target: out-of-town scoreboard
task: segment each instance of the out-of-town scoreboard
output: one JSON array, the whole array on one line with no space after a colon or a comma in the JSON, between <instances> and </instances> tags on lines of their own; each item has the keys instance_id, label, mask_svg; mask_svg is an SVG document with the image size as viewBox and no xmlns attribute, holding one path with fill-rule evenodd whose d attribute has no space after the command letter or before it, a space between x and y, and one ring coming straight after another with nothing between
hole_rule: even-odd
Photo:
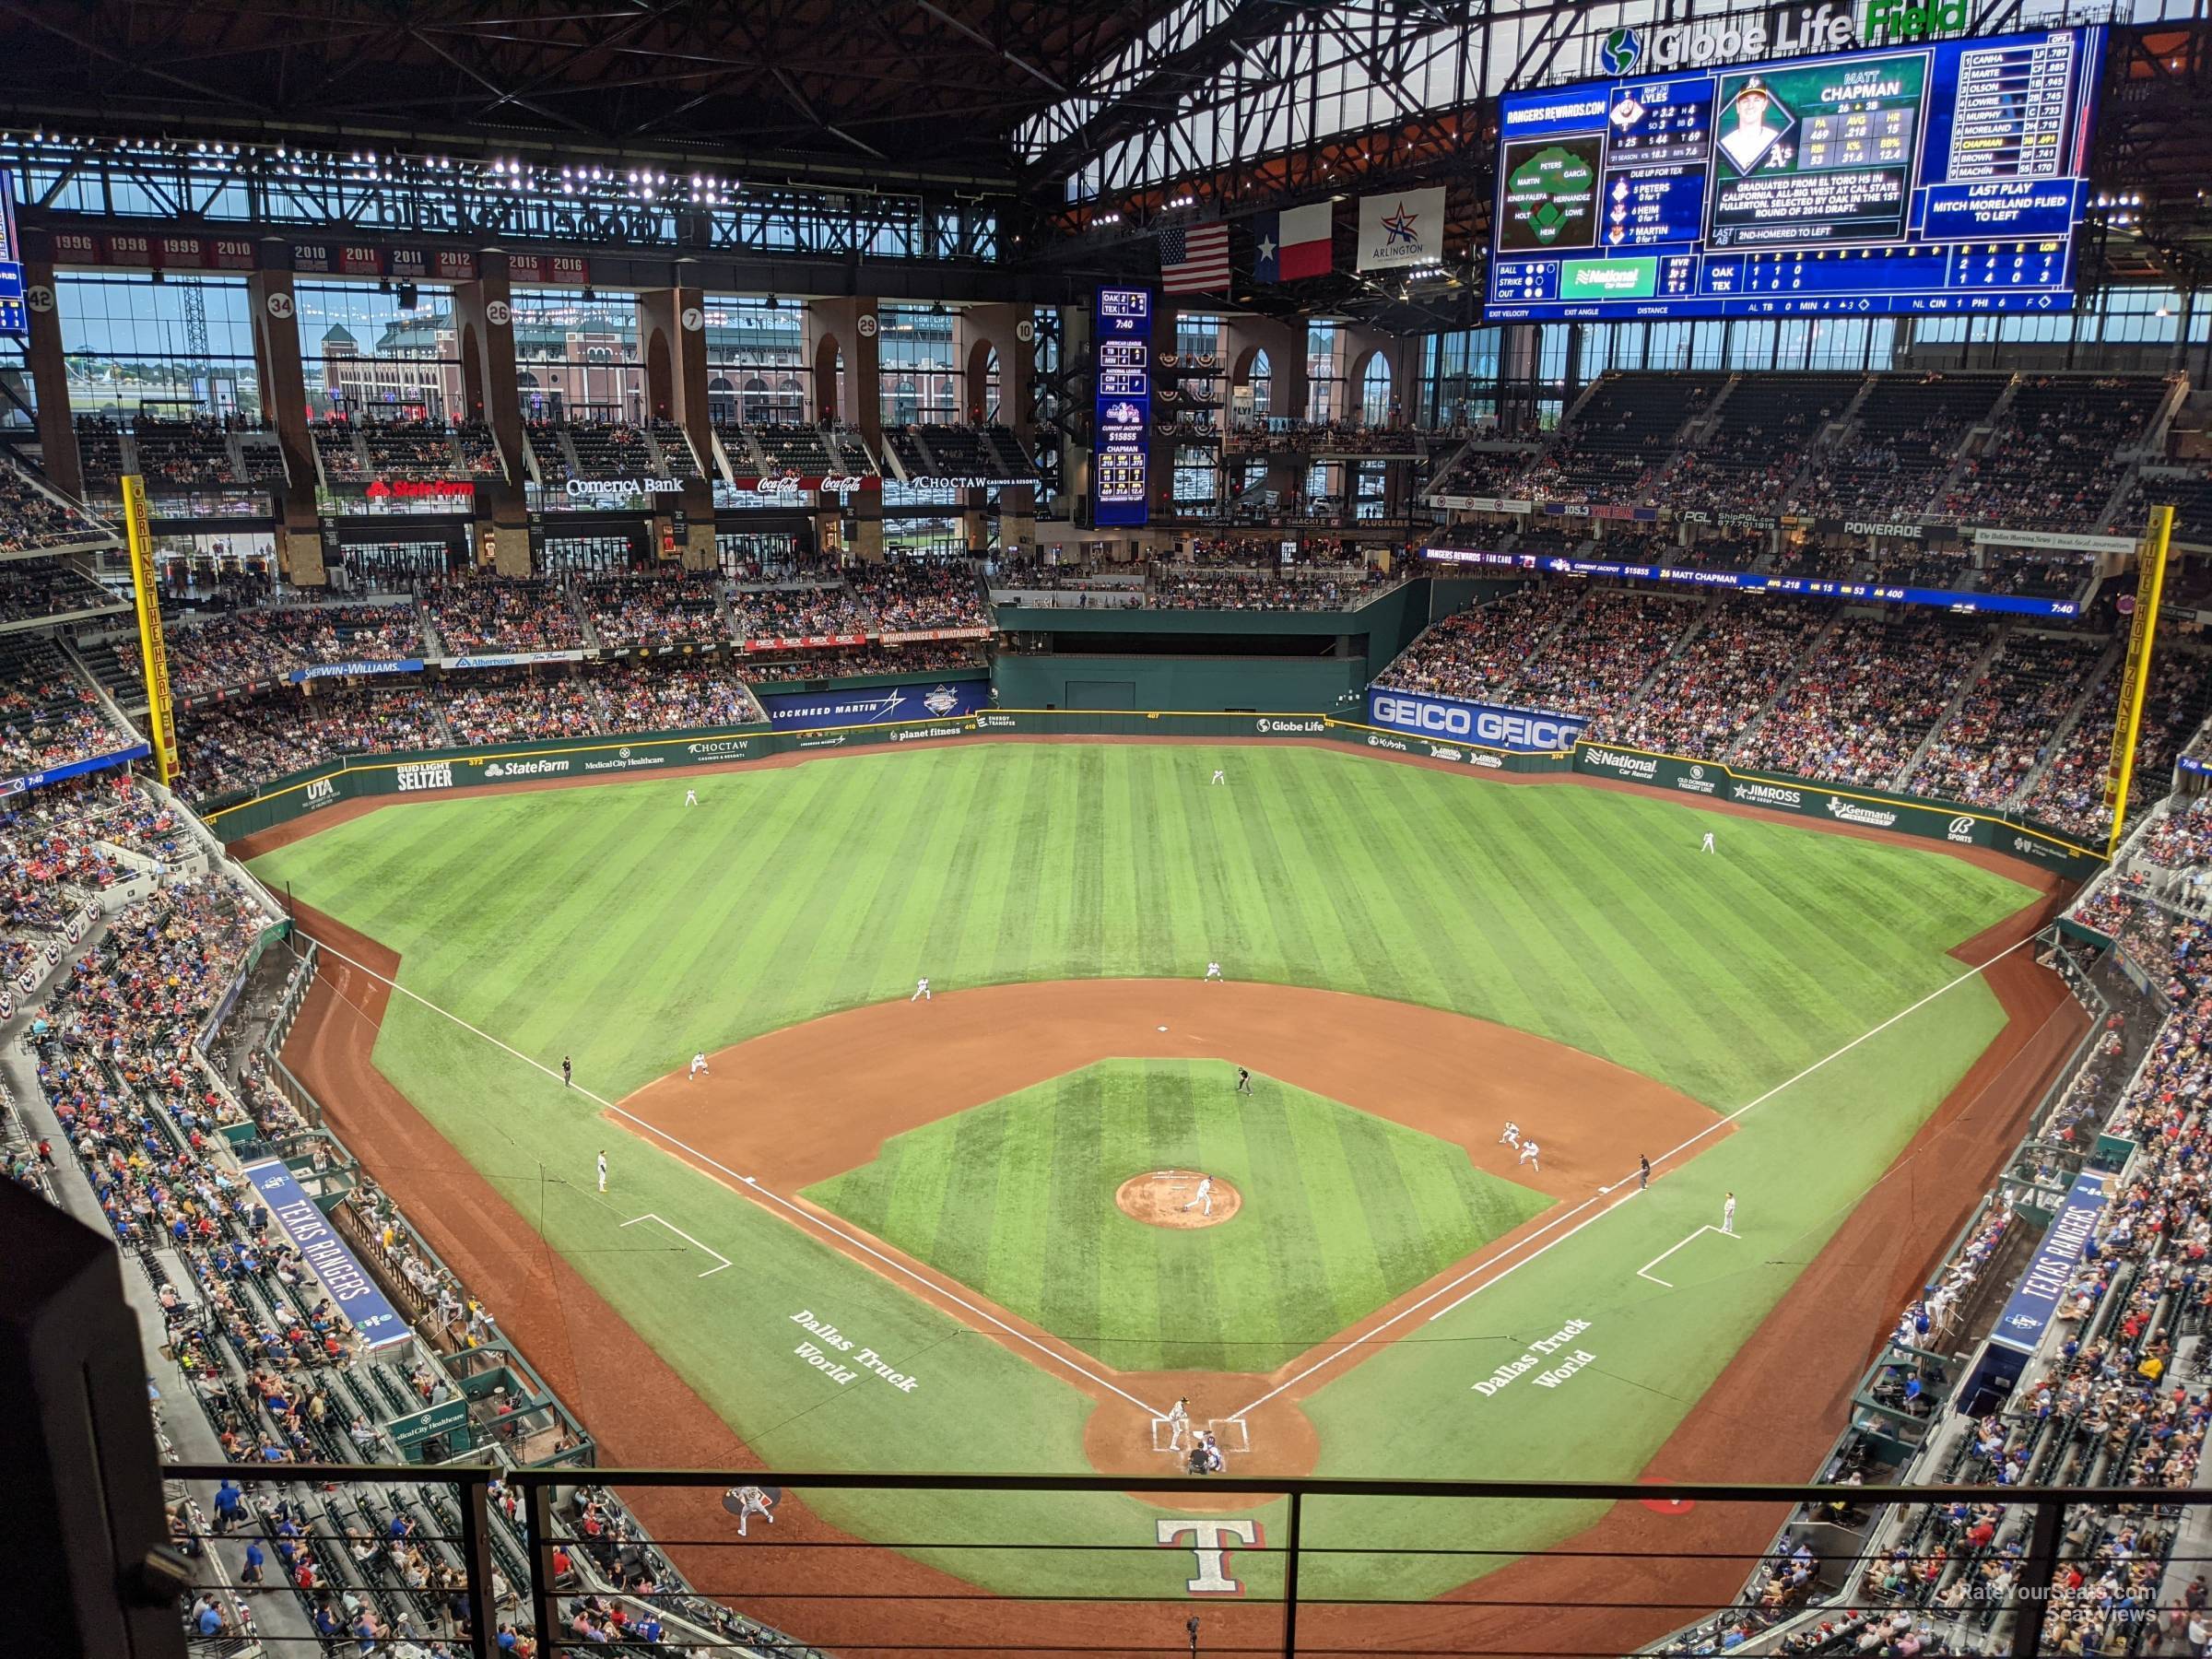
<instances>
[{"instance_id":1,"label":"out-of-town scoreboard","mask_svg":"<svg viewBox=\"0 0 2212 1659\"><path fill-rule=\"evenodd\" d=\"M1149 520L1148 441L1152 403L1151 383L1152 292L1147 288L1100 287L1097 291L1093 320L1094 367L1096 375L1092 472L1093 524L1099 527L1143 527Z\"/></svg>"},{"instance_id":2,"label":"out-of-town scoreboard","mask_svg":"<svg viewBox=\"0 0 2212 1659\"><path fill-rule=\"evenodd\" d=\"M2086 170L2103 30L2085 28L1829 54L1596 82L1502 97L1495 229L1485 313L1493 320L1836 315L2065 311L2072 304L2076 234L2088 196Z\"/></svg>"},{"instance_id":3,"label":"out-of-town scoreboard","mask_svg":"<svg viewBox=\"0 0 2212 1659\"><path fill-rule=\"evenodd\" d=\"M6 174L0 171L0 334L24 335L28 333L24 269L18 234L12 193Z\"/></svg>"}]
</instances>

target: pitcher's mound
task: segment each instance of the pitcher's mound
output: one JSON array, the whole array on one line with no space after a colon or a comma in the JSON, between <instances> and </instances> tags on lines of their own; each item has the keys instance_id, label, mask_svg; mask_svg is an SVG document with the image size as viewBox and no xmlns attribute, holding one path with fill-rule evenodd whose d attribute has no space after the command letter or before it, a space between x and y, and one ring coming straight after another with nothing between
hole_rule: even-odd
<instances>
[{"instance_id":1,"label":"pitcher's mound","mask_svg":"<svg viewBox=\"0 0 2212 1659\"><path fill-rule=\"evenodd\" d=\"M1126 1180L1116 1192L1116 1204L1123 1213L1147 1225L1175 1229L1194 1229L1222 1224L1241 1209L1241 1198L1237 1189L1221 1178L1213 1177L1209 1197L1210 1215L1198 1200L1202 1171L1172 1170L1138 1174Z\"/></svg>"}]
</instances>

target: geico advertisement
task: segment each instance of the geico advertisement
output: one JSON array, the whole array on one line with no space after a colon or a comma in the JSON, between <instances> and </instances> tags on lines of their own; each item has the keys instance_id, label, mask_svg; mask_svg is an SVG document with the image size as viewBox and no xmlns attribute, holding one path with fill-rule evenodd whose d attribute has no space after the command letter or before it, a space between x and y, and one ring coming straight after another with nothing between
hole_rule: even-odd
<instances>
[{"instance_id":1,"label":"geico advertisement","mask_svg":"<svg viewBox=\"0 0 2212 1659\"><path fill-rule=\"evenodd\" d=\"M1371 725L1524 753L1557 752L1571 748L1586 723L1580 717L1530 712L1393 690L1370 688L1367 713Z\"/></svg>"}]
</instances>

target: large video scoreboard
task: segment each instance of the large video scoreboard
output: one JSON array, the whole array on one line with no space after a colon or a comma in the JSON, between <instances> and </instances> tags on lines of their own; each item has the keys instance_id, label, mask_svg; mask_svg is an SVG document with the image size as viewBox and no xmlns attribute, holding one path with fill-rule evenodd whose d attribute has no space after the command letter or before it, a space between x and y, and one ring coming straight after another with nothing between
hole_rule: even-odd
<instances>
[{"instance_id":1,"label":"large video scoreboard","mask_svg":"<svg viewBox=\"0 0 2212 1659\"><path fill-rule=\"evenodd\" d=\"M1711 68L1507 95L1501 99L1498 196L1485 314L1489 320L1781 316L2064 311L2072 305L2075 233L2086 204L2088 138L2104 31L2071 29Z\"/></svg>"}]
</instances>

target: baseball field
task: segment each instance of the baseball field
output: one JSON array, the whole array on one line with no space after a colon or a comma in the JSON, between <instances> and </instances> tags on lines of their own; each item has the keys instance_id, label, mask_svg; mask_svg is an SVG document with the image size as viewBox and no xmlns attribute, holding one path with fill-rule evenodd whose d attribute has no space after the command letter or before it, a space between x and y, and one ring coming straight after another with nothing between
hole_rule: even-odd
<instances>
[{"instance_id":1,"label":"baseball field","mask_svg":"<svg viewBox=\"0 0 2212 1659\"><path fill-rule=\"evenodd\" d=\"M331 1103L341 1134L406 1204L467 1190L490 1218L424 1214L429 1237L496 1277L500 1250L572 1292L518 1337L558 1375L585 1348L640 1344L771 1467L1172 1473L1162 1419L1178 1396L1220 1439L1231 1473L1634 1479L1856 1207L1914 1174L1905 1147L2006 1025L1999 998L1955 951L2041 896L1998 870L1938 853L1618 789L1500 783L1319 747L1021 743L842 756L700 777L696 808L671 780L407 802L334 821L253 861L262 880L330 919L331 1041L345 1022L434 1136L380 1143L375 1119ZM808 1517L1006 1594L1180 1595L1192 1556L1152 1547L1163 1510L1132 1497L806 1494ZM1590 1506L1435 1506L1373 1499L1310 1518L1312 1541L1355 1552L1308 1565L1307 1594L1438 1595L1474 1574L1456 1548L1523 1551L1588 1524ZM1277 1527L1282 1505L1238 1499L1215 1512ZM1051 1551L974 1548L1014 1539L1125 1547ZM1903 1235L1857 1266L1886 1285ZM1271 1560L1252 1557L1250 1589L1268 1593ZM1193 1211L1201 1178L1224 1214Z\"/></svg>"}]
</instances>

